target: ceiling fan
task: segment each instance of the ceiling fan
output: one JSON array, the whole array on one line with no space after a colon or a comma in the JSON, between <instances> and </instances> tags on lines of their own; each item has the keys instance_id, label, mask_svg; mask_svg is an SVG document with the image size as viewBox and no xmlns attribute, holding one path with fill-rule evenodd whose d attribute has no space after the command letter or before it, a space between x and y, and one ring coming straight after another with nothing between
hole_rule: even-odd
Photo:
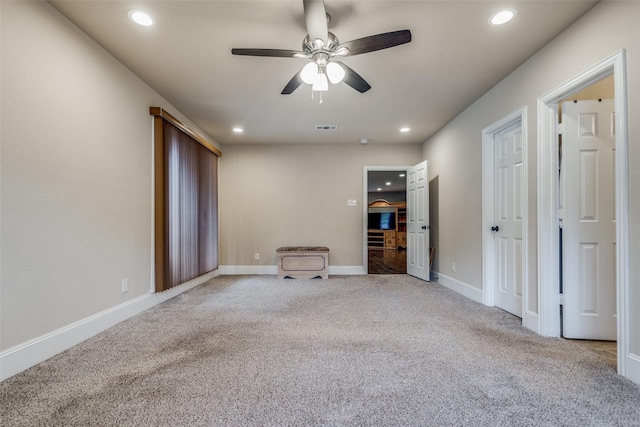
<instances>
[{"instance_id":1,"label":"ceiling fan","mask_svg":"<svg viewBox=\"0 0 640 427\"><path fill-rule=\"evenodd\" d=\"M384 49L411 42L411 32L407 29L374 35L354 40L340 44L336 36L327 30L331 18L326 12L324 0L303 0L304 14L308 34L305 38L302 45L302 51L279 49L245 48L233 48L231 52L235 55L296 58L300 58L310 60L287 84L280 94L292 94L303 82L312 85L312 94L316 91L322 92L328 90L328 80L334 85L342 81L362 94L372 88L361 76L338 59Z\"/></svg>"}]
</instances>

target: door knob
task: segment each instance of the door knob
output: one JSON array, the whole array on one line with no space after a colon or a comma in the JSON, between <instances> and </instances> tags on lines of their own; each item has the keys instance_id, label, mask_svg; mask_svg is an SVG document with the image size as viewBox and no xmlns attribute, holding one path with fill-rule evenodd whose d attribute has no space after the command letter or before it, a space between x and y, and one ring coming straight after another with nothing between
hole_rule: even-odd
<instances>
[{"instance_id":1,"label":"door knob","mask_svg":"<svg viewBox=\"0 0 640 427\"><path fill-rule=\"evenodd\" d=\"M431 229L431 226L430 225L428 226L425 225L420 228L424 230Z\"/></svg>"},{"instance_id":2,"label":"door knob","mask_svg":"<svg viewBox=\"0 0 640 427\"><path fill-rule=\"evenodd\" d=\"M492 226L491 228L491 232L492 231L496 232L499 231L499 226Z\"/></svg>"}]
</instances>

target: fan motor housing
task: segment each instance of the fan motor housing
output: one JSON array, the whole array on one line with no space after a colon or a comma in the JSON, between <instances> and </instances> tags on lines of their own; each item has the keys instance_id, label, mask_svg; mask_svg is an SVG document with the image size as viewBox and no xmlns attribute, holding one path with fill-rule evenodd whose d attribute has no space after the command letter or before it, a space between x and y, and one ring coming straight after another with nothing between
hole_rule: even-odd
<instances>
[{"instance_id":1,"label":"fan motor housing","mask_svg":"<svg viewBox=\"0 0 640 427\"><path fill-rule=\"evenodd\" d=\"M312 55L318 51L333 52L339 44L338 38L332 33L328 31L328 38L321 47L315 44L315 40L311 40L309 35L306 36L304 40L302 45L302 49L306 55Z\"/></svg>"}]
</instances>

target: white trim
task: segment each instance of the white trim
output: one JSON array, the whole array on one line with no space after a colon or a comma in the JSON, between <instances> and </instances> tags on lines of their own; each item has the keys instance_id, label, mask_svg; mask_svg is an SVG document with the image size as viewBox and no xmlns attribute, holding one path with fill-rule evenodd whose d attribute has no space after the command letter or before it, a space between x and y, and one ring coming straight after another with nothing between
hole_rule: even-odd
<instances>
[{"instance_id":1,"label":"white trim","mask_svg":"<svg viewBox=\"0 0 640 427\"><path fill-rule=\"evenodd\" d=\"M479 303L483 303L483 294L482 290L473 286L438 272L433 271L438 277L438 283L445 287L454 291L470 299Z\"/></svg>"},{"instance_id":2,"label":"white trim","mask_svg":"<svg viewBox=\"0 0 640 427\"><path fill-rule=\"evenodd\" d=\"M329 265L329 275L367 275L367 269L363 266L333 266Z\"/></svg>"},{"instance_id":3,"label":"white trim","mask_svg":"<svg viewBox=\"0 0 640 427\"><path fill-rule=\"evenodd\" d=\"M528 309L529 301L528 236L528 122L527 107L523 106L482 130L482 228L482 247L483 283L482 288L483 298L482 302L486 305L491 306L495 305L494 298L495 285L494 268L494 235L490 228L494 225L495 211L494 167L495 149L495 134L520 121L521 125L523 150L523 175L524 179L522 193L523 214L522 227L523 251L523 273L522 321L524 326L536 332L538 324L537 314Z\"/></svg>"},{"instance_id":4,"label":"white trim","mask_svg":"<svg viewBox=\"0 0 640 427\"><path fill-rule=\"evenodd\" d=\"M220 275L277 275L277 265L261 266L242 266L226 265L219 268ZM329 275L367 275L366 267L362 266L333 266L329 265Z\"/></svg>"},{"instance_id":5,"label":"white trim","mask_svg":"<svg viewBox=\"0 0 640 427\"><path fill-rule=\"evenodd\" d=\"M222 265L219 269L221 275L277 275L277 265L261 265L257 266L245 265Z\"/></svg>"},{"instance_id":6,"label":"white trim","mask_svg":"<svg viewBox=\"0 0 640 427\"><path fill-rule=\"evenodd\" d=\"M495 306L494 289L495 277L494 273L495 257L494 251L493 232L490 230L493 225L495 214L495 191L494 184L495 152L494 145L496 132L493 125L489 128L485 128L482 132L482 217L481 221L482 227L482 288L483 296L482 300L483 304L490 306Z\"/></svg>"},{"instance_id":7,"label":"white trim","mask_svg":"<svg viewBox=\"0 0 640 427\"><path fill-rule=\"evenodd\" d=\"M627 353L625 362L626 372L624 376L637 384L640 384L640 355L635 354L631 353Z\"/></svg>"},{"instance_id":8,"label":"white trim","mask_svg":"<svg viewBox=\"0 0 640 427\"><path fill-rule=\"evenodd\" d=\"M538 180L537 186L538 218L538 271L539 323L538 327L539 333L545 336L560 336L560 318L558 305L559 281L559 265L558 254L560 238L557 223L557 207L558 203L557 178L554 173L548 171L558 171L557 153L555 149L556 135L554 129L558 110L555 103L547 105L539 98L538 103L538 168L537 172Z\"/></svg>"},{"instance_id":9,"label":"white trim","mask_svg":"<svg viewBox=\"0 0 640 427\"><path fill-rule=\"evenodd\" d=\"M406 171L412 166L363 166L363 200L362 204L363 212L362 222L363 244L363 260L364 274L368 274L368 227L367 229L368 218L368 171Z\"/></svg>"},{"instance_id":10,"label":"white trim","mask_svg":"<svg viewBox=\"0 0 640 427\"><path fill-rule=\"evenodd\" d=\"M560 321L557 298L559 279L559 233L556 224L556 214L558 205L557 152L557 138L554 130L557 113L557 102L609 75L614 74L616 130L615 142L616 152L616 169L615 174L616 196L616 283L618 320L617 333L618 373L640 384L640 358L628 352L630 345L630 313L629 296L630 292L629 269L629 186L626 65L626 51L622 49L538 99L538 267L538 281L540 308L539 326L542 334L548 336L560 336Z\"/></svg>"},{"instance_id":11,"label":"white trim","mask_svg":"<svg viewBox=\"0 0 640 427\"><path fill-rule=\"evenodd\" d=\"M216 270L163 292L146 294L120 304L31 340L8 349L0 353L0 382L4 380L50 358L96 335L117 324L149 309L207 281L220 274Z\"/></svg>"}]
</instances>

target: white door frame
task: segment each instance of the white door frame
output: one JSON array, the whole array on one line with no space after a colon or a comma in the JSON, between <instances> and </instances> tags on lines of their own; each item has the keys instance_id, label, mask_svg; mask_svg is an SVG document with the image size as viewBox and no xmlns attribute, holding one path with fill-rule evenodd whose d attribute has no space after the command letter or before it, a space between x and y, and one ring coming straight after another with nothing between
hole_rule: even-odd
<instances>
[{"instance_id":1,"label":"white door frame","mask_svg":"<svg viewBox=\"0 0 640 427\"><path fill-rule=\"evenodd\" d=\"M630 323L629 300L629 220L628 197L629 183L626 74L626 51L622 49L538 99L538 211L538 283L540 307L538 330L543 336L560 336L559 289L559 255L560 251L558 221L558 174L557 131L556 127L558 112L557 103L609 75L614 74L615 112L615 128L616 168L615 172L616 212L616 282L618 323L617 328L617 337L618 373L627 377L627 352L630 346L629 327Z\"/></svg>"},{"instance_id":2,"label":"white door frame","mask_svg":"<svg viewBox=\"0 0 640 427\"><path fill-rule=\"evenodd\" d=\"M495 135L504 129L520 121L522 130L523 160L523 171L524 183L522 191L523 215L522 225L523 251L523 276L522 321L524 326L534 330L538 317L536 299L530 298L528 263L528 158L528 130L527 107L523 106L482 130L482 240L483 290L482 301L485 305L494 306L495 278L494 272L495 268L495 257L494 236L491 230L495 220L495 188L494 184L495 178L494 170L495 164Z\"/></svg>"},{"instance_id":3,"label":"white door frame","mask_svg":"<svg viewBox=\"0 0 640 427\"><path fill-rule=\"evenodd\" d=\"M368 171L401 171L405 172L411 166L363 166L363 196L362 200L363 210L363 263L364 275L368 274L368 221Z\"/></svg>"}]
</instances>

